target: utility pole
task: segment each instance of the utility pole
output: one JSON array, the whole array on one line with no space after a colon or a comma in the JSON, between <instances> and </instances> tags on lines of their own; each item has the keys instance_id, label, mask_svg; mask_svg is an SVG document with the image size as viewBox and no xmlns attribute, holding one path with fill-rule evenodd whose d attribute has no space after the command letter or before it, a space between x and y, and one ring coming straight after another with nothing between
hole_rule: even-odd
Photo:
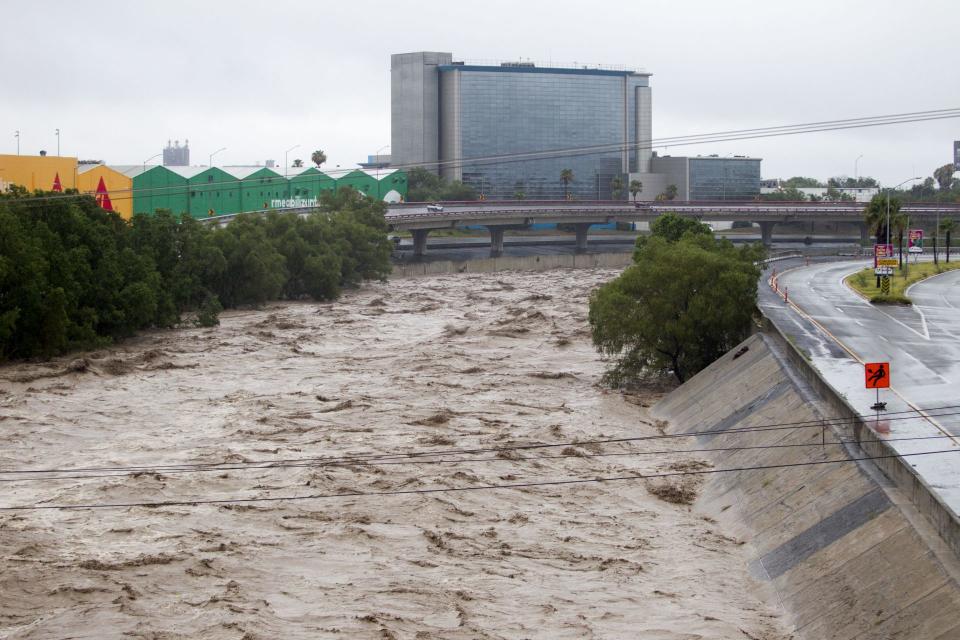
<instances>
[{"instance_id":1,"label":"utility pole","mask_svg":"<svg viewBox=\"0 0 960 640\"><path fill-rule=\"evenodd\" d=\"M61 129L57 128L55 129L55 133L57 140L57 155L59 158L60 154L60 130Z\"/></svg>"},{"instance_id":2,"label":"utility pole","mask_svg":"<svg viewBox=\"0 0 960 640\"><path fill-rule=\"evenodd\" d=\"M20 130L16 130L14 136L16 138L17 152L18 157L20 154Z\"/></svg>"}]
</instances>

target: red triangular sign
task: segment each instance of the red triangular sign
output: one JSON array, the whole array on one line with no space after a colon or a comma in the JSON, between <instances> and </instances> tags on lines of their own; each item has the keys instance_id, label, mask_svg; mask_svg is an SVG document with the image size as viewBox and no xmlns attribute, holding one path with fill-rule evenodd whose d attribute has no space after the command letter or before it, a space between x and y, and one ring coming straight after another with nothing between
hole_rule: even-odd
<instances>
[{"instance_id":1,"label":"red triangular sign","mask_svg":"<svg viewBox=\"0 0 960 640\"><path fill-rule=\"evenodd\" d=\"M103 177L101 176L96 192L95 198L100 207L107 211L113 211L112 205Z\"/></svg>"},{"instance_id":2,"label":"red triangular sign","mask_svg":"<svg viewBox=\"0 0 960 640\"><path fill-rule=\"evenodd\" d=\"M57 192L63 192L61 181L59 177L58 171L55 176L54 183L53 181L52 191Z\"/></svg>"}]
</instances>

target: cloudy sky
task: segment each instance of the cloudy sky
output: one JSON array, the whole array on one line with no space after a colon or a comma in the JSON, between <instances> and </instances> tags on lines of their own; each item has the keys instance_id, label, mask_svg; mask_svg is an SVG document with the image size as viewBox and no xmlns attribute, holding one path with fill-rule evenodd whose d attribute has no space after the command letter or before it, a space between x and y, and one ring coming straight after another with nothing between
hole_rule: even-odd
<instances>
[{"instance_id":1,"label":"cloudy sky","mask_svg":"<svg viewBox=\"0 0 960 640\"><path fill-rule=\"evenodd\" d=\"M4 83L0 101L0 153L15 153L14 130L21 130L21 153L56 150L55 128L61 128L62 153L120 164L137 164L160 151L168 139L190 139L193 164L206 164L209 153L227 146L215 159L218 164L250 164L270 158L282 163L285 149L300 144L288 157L306 159L315 147L327 151L329 169L351 167L390 142L390 53L422 50L452 51L456 59L510 59L630 65L653 73L654 138L960 106L960 14L955 0L918 0L908 3L878 0L576 1L393 2L217 1L115 1L3 0L0 11L4 21L0 46ZM852 175L858 155L860 175L874 175L887 185L914 175L926 175L951 159L951 140L960 139L959 119L671 149L670 154L742 154L763 157L764 177Z\"/></svg>"}]
</instances>

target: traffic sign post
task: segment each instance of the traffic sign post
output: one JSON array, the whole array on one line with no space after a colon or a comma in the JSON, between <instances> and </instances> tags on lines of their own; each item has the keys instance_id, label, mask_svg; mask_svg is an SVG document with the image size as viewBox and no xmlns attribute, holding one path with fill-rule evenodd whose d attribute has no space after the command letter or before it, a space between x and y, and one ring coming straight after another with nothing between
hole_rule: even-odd
<instances>
[{"instance_id":1,"label":"traffic sign post","mask_svg":"<svg viewBox=\"0 0 960 640\"><path fill-rule=\"evenodd\" d=\"M890 366L888 362L877 362L873 363L865 363L865 387L868 389L876 389L876 403L870 408L876 411L876 431L880 432L879 414L886 409L886 402L880 402L879 389L890 387Z\"/></svg>"}]
</instances>

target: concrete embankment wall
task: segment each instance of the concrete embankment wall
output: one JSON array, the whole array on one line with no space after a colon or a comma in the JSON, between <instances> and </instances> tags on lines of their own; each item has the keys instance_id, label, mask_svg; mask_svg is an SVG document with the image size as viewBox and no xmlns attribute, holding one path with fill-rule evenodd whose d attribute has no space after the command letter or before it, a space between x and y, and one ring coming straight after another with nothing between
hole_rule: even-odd
<instances>
[{"instance_id":1,"label":"concrete embankment wall","mask_svg":"<svg viewBox=\"0 0 960 640\"><path fill-rule=\"evenodd\" d=\"M536 271L560 268L616 268L625 267L632 263L632 252L617 253L544 255L536 256L505 256L497 258L477 259L457 261L414 262L394 265L391 278L403 278L452 273L486 273L509 270L528 271Z\"/></svg>"},{"instance_id":2,"label":"concrete embankment wall","mask_svg":"<svg viewBox=\"0 0 960 640\"><path fill-rule=\"evenodd\" d=\"M879 454L842 441L855 441L858 434L854 425L810 429L796 424L836 417L841 399L791 362L791 348L779 334L765 332L745 340L746 351L736 358L736 348L663 399L653 411L668 422L670 433L710 432L690 439L689 448L732 449L707 453L716 469L744 469L708 475L696 507L712 516L745 541L753 574L775 590L800 639L868 639L955 640L960 638L960 567L957 556L931 523L929 504L888 479L873 462L849 460Z\"/></svg>"}]
</instances>

